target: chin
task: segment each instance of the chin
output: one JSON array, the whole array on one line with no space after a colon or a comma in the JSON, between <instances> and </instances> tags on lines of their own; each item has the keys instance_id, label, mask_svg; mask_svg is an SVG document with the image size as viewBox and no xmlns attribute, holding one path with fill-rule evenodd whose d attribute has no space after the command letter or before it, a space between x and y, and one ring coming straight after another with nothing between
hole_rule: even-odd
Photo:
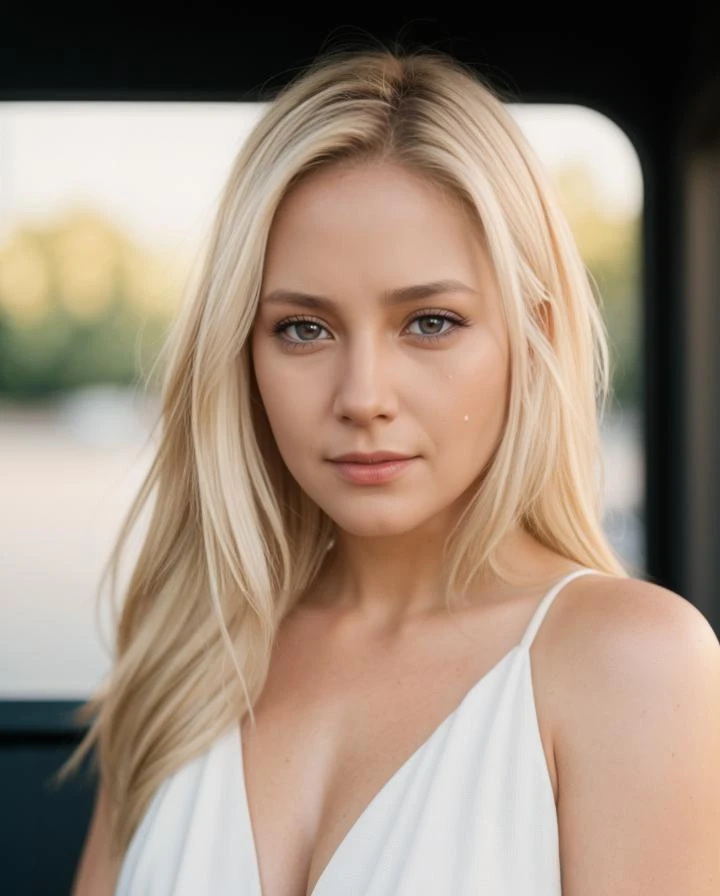
<instances>
[{"instance_id":1,"label":"chin","mask_svg":"<svg viewBox=\"0 0 720 896\"><path fill-rule=\"evenodd\" d=\"M347 514L347 508L344 508L345 512L333 512L333 508L323 507L325 512L333 521L339 529L348 534L359 537L386 537L402 535L415 530L423 524L425 517L419 518L414 515L411 519L406 515L397 513L393 514L387 511L359 512L355 514Z\"/></svg>"}]
</instances>

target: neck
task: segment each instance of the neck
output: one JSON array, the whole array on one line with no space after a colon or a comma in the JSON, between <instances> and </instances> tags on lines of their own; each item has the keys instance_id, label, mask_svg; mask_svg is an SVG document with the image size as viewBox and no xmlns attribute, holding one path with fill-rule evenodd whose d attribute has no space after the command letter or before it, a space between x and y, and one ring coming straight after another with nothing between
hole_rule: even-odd
<instances>
[{"instance_id":1,"label":"neck","mask_svg":"<svg viewBox=\"0 0 720 896\"><path fill-rule=\"evenodd\" d=\"M395 623L413 617L432 615L445 609L443 545L448 529L439 527L399 535L363 537L339 531L321 572L305 603L351 613L374 624ZM507 534L499 546L497 554L500 563L519 576L535 582L550 580L568 567L570 562L541 545L523 529L516 528ZM486 570L472 583L463 599L474 603L513 588Z\"/></svg>"}]
</instances>

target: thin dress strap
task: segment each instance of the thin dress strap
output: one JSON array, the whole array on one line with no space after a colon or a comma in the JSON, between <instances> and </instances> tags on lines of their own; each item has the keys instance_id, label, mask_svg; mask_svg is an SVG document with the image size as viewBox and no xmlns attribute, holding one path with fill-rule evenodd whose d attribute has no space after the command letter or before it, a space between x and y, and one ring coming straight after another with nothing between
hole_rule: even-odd
<instances>
[{"instance_id":1,"label":"thin dress strap","mask_svg":"<svg viewBox=\"0 0 720 896\"><path fill-rule=\"evenodd\" d=\"M532 617L522 638L521 645L529 649L544 618L554 599L564 586L574 579L584 575L593 574L598 574L598 570L587 568L581 568L566 575L553 585L543 598Z\"/></svg>"}]
</instances>

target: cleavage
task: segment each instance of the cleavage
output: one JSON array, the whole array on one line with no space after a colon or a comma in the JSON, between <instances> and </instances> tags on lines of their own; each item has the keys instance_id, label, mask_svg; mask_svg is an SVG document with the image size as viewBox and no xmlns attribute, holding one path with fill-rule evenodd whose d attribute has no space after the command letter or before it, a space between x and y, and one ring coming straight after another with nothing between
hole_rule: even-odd
<instances>
[{"instance_id":1,"label":"cleavage","mask_svg":"<svg viewBox=\"0 0 720 896\"><path fill-rule=\"evenodd\" d=\"M296 879L308 880L312 885L307 891L311 896L325 873L351 837L360 819L369 811L402 770L432 740L460 706L516 650L514 646L500 654L495 644L492 653L467 659L461 667L445 662L429 683L426 669L421 680L408 672L389 689L387 680L366 687L351 697L340 698L331 713L332 699L323 706L316 695L305 702L288 688L280 700L256 705L257 730L253 731L247 718L242 727L244 772L248 807L261 879L270 895L278 864ZM307 705L307 711L299 715L297 705ZM279 882L277 892L288 892Z\"/></svg>"}]
</instances>

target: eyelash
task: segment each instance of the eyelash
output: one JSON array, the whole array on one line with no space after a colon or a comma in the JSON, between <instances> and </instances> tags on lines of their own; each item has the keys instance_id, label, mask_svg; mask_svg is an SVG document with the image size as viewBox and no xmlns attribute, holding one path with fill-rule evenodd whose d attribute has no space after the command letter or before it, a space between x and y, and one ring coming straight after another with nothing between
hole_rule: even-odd
<instances>
[{"instance_id":1,"label":"eyelash","mask_svg":"<svg viewBox=\"0 0 720 896\"><path fill-rule=\"evenodd\" d=\"M317 342L326 341L317 339L301 341L292 340L288 339L283 335L288 328L295 324L312 323L326 329L320 321L312 318L296 315L282 319L272 327L272 332L284 346L294 350L298 348L302 350L304 346L316 344ZM437 341L455 332L457 328L468 326L469 322L465 319L442 311L431 311L427 310L416 315L408 322L408 326L418 320L429 318L433 318L445 320L454 325L449 329L437 334L417 334L422 341Z\"/></svg>"}]
</instances>

